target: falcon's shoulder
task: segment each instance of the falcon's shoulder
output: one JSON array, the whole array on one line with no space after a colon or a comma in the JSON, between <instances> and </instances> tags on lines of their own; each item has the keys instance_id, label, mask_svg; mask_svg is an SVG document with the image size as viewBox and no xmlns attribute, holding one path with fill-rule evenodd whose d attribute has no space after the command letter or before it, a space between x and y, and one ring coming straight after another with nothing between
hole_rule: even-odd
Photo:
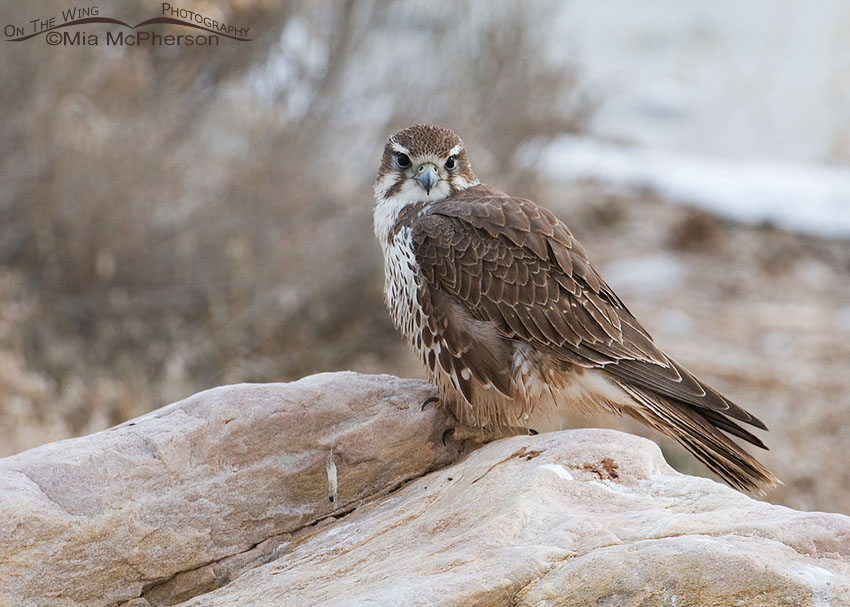
<instances>
[{"instance_id":1,"label":"falcon's shoulder","mask_svg":"<svg viewBox=\"0 0 850 607\"><path fill-rule=\"evenodd\" d=\"M476 318L491 320L505 319L513 337L541 339L553 345L568 342L576 346L583 342L623 342L623 316L634 322L633 331L648 336L589 262L586 252L564 223L558 220L552 212L528 200L508 196L485 186L478 186L431 206L411 223L413 247L419 267L428 281L458 298ZM556 320L565 317L576 322L572 329ZM533 318L540 314L551 317L549 322Z\"/></svg>"},{"instance_id":2,"label":"falcon's shoulder","mask_svg":"<svg viewBox=\"0 0 850 607\"><path fill-rule=\"evenodd\" d=\"M449 293L474 319L494 322L503 337L528 342L565 360L586 367L599 367L622 380L702 408L716 410L758 426L764 425L697 379L658 348L651 337L592 266L585 251L566 226L552 212L528 200L512 197L483 185L469 189L423 210L411 223L412 242L417 264L429 287Z\"/></svg>"}]
</instances>

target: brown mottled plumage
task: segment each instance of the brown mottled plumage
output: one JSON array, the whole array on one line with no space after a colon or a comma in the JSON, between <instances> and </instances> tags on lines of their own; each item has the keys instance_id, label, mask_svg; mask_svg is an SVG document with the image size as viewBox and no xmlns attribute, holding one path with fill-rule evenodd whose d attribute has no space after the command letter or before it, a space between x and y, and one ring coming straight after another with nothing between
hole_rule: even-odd
<instances>
[{"instance_id":1,"label":"brown mottled plumage","mask_svg":"<svg viewBox=\"0 0 850 607\"><path fill-rule=\"evenodd\" d=\"M375 230L384 251L387 302L394 321L425 363L446 407L462 424L512 434L523 428L548 429L558 428L566 406L626 414L676 439L730 485L747 491L779 481L725 434L730 434L766 449L761 440L736 422L766 429L760 420L716 392L662 352L589 262L586 253L567 228L551 212L527 200L515 198L478 183L470 167L461 140L450 130L420 124L395 134L388 140L376 184Z\"/></svg>"}]
</instances>

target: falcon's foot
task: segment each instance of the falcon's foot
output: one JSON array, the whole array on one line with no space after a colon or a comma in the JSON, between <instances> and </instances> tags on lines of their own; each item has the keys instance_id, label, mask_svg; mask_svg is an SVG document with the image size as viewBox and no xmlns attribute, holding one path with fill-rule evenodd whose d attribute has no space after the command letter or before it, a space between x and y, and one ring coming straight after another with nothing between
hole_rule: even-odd
<instances>
[{"instance_id":1,"label":"falcon's foot","mask_svg":"<svg viewBox=\"0 0 850 607\"><path fill-rule=\"evenodd\" d=\"M440 398L436 396L434 396L427 398L421 405L421 411L424 411L426 407L430 404L434 403L438 403L440 400Z\"/></svg>"},{"instance_id":2,"label":"falcon's foot","mask_svg":"<svg viewBox=\"0 0 850 607\"><path fill-rule=\"evenodd\" d=\"M539 434L536 430L522 427L510 427L498 429L489 429L484 427L466 426L460 426L447 429L442 436L442 441L445 446L447 439L452 439L457 441L472 440L477 443L481 444L509 436L524 435L535 435Z\"/></svg>"}]
</instances>

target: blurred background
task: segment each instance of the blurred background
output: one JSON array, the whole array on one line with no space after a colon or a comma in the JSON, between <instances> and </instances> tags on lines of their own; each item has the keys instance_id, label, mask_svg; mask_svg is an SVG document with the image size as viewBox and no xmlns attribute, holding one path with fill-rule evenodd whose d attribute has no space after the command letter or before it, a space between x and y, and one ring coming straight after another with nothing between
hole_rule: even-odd
<instances>
[{"instance_id":1,"label":"blurred background","mask_svg":"<svg viewBox=\"0 0 850 607\"><path fill-rule=\"evenodd\" d=\"M850 69L850 5L838 2L600 2L589 0L515 2L239 0L172 3L250 29L251 43L222 39L219 47L50 47L42 37L1 45L0 76L0 457L43 443L97 431L205 389L226 383L288 381L319 371L347 370L424 377L422 369L393 329L382 301L381 256L372 231L372 183L385 139L396 129L423 121L451 127L465 139L474 170L484 182L547 205L569 224L599 269L666 351L768 424L770 452L756 455L786 483L766 498L795 508L850 513ZM670 463L686 473L707 474L694 460L656 434L618 419L577 419L574 424L614 426L659 440ZM0 14L4 25L57 15L70 3L48 0L36 4L2 0ZM115 0L98 4L101 15L134 24L159 14L159 2ZM104 36L108 25L79 27Z\"/></svg>"}]
</instances>

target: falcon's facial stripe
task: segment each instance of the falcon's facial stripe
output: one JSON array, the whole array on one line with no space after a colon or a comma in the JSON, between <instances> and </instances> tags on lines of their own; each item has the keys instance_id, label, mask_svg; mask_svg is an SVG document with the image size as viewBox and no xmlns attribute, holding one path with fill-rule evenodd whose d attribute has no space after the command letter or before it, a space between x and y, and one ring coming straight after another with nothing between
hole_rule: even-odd
<instances>
[{"instance_id":1,"label":"falcon's facial stripe","mask_svg":"<svg viewBox=\"0 0 850 607\"><path fill-rule=\"evenodd\" d=\"M410 153L409 150L402 145L393 140L391 140L391 146L392 148L395 152L407 154L409 157Z\"/></svg>"}]
</instances>

